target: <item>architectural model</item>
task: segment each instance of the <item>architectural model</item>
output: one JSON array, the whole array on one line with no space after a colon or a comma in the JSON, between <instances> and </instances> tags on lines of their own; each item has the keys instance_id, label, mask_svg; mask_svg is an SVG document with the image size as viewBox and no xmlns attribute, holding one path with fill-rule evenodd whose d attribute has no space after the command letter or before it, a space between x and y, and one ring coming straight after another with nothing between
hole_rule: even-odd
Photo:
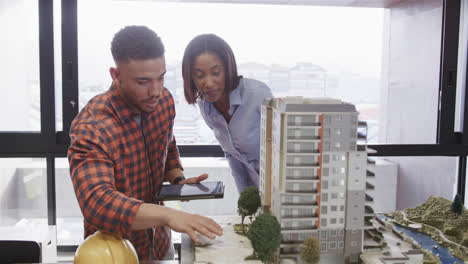
<instances>
[{"instance_id":1,"label":"architectural model","mask_svg":"<svg viewBox=\"0 0 468 264\"><path fill-rule=\"evenodd\" d=\"M300 253L300 245L308 236L314 236L320 241L321 263L357 263L363 250L364 229L373 227L369 220L373 215L373 210L366 203L372 202L372 197L366 195L366 188L371 188L365 179L373 175L367 171L366 132L365 123L358 122L358 113L354 105L333 99L308 99L300 97L286 97L284 98L266 99L262 105L260 165L260 193L263 211L276 216L281 225L281 244L279 253L281 258L297 258Z\"/></svg>"}]
</instances>

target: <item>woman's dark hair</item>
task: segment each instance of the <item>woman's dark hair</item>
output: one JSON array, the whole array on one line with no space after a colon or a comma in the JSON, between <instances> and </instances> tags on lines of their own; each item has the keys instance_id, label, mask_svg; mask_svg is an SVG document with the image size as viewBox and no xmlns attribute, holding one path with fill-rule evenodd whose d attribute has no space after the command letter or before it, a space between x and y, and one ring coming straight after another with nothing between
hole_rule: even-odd
<instances>
[{"instance_id":1,"label":"woman's dark hair","mask_svg":"<svg viewBox=\"0 0 468 264\"><path fill-rule=\"evenodd\" d=\"M184 81L184 92L186 100L190 104L194 104L199 97L202 98L202 97L195 85L192 78L192 67L196 58L200 55L206 52L212 52L219 57L224 65L225 77L225 92L229 93L237 87L241 76L238 76L235 58L231 48L223 39L214 34L203 34L197 36L191 40L185 50L182 63L182 74Z\"/></svg>"}]
</instances>

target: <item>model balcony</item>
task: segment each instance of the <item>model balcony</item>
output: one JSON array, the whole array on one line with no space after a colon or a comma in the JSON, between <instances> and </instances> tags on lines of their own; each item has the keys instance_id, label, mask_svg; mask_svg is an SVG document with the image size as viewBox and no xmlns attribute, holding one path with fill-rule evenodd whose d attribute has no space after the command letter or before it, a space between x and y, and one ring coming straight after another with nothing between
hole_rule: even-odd
<instances>
[{"instance_id":1,"label":"model balcony","mask_svg":"<svg viewBox=\"0 0 468 264\"><path fill-rule=\"evenodd\" d=\"M321 179L317 176L286 176L286 182L316 182L320 180Z\"/></svg>"},{"instance_id":2,"label":"model balcony","mask_svg":"<svg viewBox=\"0 0 468 264\"><path fill-rule=\"evenodd\" d=\"M375 213L373 208L371 206L367 205L365 205L365 214L368 215L373 214Z\"/></svg>"},{"instance_id":3,"label":"model balcony","mask_svg":"<svg viewBox=\"0 0 468 264\"><path fill-rule=\"evenodd\" d=\"M320 153L319 149L320 140L316 140L312 141L312 140L308 141L300 140L287 140L287 153L290 154L309 154Z\"/></svg>"},{"instance_id":4,"label":"model balcony","mask_svg":"<svg viewBox=\"0 0 468 264\"><path fill-rule=\"evenodd\" d=\"M312 221L313 219L318 220L318 208L316 207L306 207L302 208L294 207L291 208L287 207L286 208L282 207L280 213L281 218L281 222L290 220L297 221L308 221Z\"/></svg>"},{"instance_id":5,"label":"model balcony","mask_svg":"<svg viewBox=\"0 0 468 264\"><path fill-rule=\"evenodd\" d=\"M372 202L375 200L373 198L366 193L365 196L365 201L368 202Z\"/></svg>"},{"instance_id":6,"label":"model balcony","mask_svg":"<svg viewBox=\"0 0 468 264\"><path fill-rule=\"evenodd\" d=\"M356 147L357 147L357 151L366 151L366 147L368 147L364 144L357 144Z\"/></svg>"},{"instance_id":7,"label":"model balcony","mask_svg":"<svg viewBox=\"0 0 468 264\"><path fill-rule=\"evenodd\" d=\"M289 166L298 167L312 167L319 166L320 153L316 152L317 153L290 153L288 152L286 156L286 166L291 167Z\"/></svg>"},{"instance_id":8,"label":"model balcony","mask_svg":"<svg viewBox=\"0 0 468 264\"><path fill-rule=\"evenodd\" d=\"M304 209L302 208L314 209L318 208L318 204L316 202L312 203L305 204L301 204L290 202L292 203L285 203L287 202L281 204L282 209L283 208L290 209Z\"/></svg>"},{"instance_id":9,"label":"model balcony","mask_svg":"<svg viewBox=\"0 0 468 264\"><path fill-rule=\"evenodd\" d=\"M289 207L289 206L293 207L298 206L318 206L318 203L316 201L308 202L296 202L290 201L292 202L282 202L281 205L284 206Z\"/></svg>"},{"instance_id":10,"label":"model balcony","mask_svg":"<svg viewBox=\"0 0 468 264\"><path fill-rule=\"evenodd\" d=\"M288 181L286 182L285 191L288 193L304 193L315 194L318 192L317 187L318 184L314 182L307 182L295 180L293 181Z\"/></svg>"},{"instance_id":11,"label":"model balcony","mask_svg":"<svg viewBox=\"0 0 468 264\"><path fill-rule=\"evenodd\" d=\"M372 220L373 216L365 216L364 221L364 229L370 229L375 228L372 222L371 223L371 218Z\"/></svg>"},{"instance_id":12,"label":"model balcony","mask_svg":"<svg viewBox=\"0 0 468 264\"><path fill-rule=\"evenodd\" d=\"M283 225L283 222L280 229L284 231L290 230L294 231L301 230L312 230L317 229L316 225L315 224L315 219L313 222L309 222L297 221L292 222L288 225ZM317 221L317 218L316 219Z\"/></svg>"},{"instance_id":13,"label":"model balcony","mask_svg":"<svg viewBox=\"0 0 468 264\"><path fill-rule=\"evenodd\" d=\"M317 194L303 193L285 193L281 194L281 205L303 205L316 206L317 204L317 200L318 196Z\"/></svg>"},{"instance_id":14,"label":"model balcony","mask_svg":"<svg viewBox=\"0 0 468 264\"><path fill-rule=\"evenodd\" d=\"M289 180L319 180L318 173L319 175L320 167L318 166L289 166L287 167L286 168L286 179Z\"/></svg>"},{"instance_id":15,"label":"model balcony","mask_svg":"<svg viewBox=\"0 0 468 264\"><path fill-rule=\"evenodd\" d=\"M287 126L290 127L319 127L321 126L320 122L319 117L318 115L288 115L287 120Z\"/></svg>"},{"instance_id":16,"label":"model balcony","mask_svg":"<svg viewBox=\"0 0 468 264\"><path fill-rule=\"evenodd\" d=\"M294 194L309 194L313 195L314 194L318 194L318 189L313 189L311 190L286 190L287 193Z\"/></svg>"},{"instance_id":17,"label":"model balcony","mask_svg":"<svg viewBox=\"0 0 468 264\"><path fill-rule=\"evenodd\" d=\"M304 220L313 219L318 220L318 216L317 214L313 214L311 215L286 215L281 217L282 220Z\"/></svg>"},{"instance_id":18,"label":"model balcony","mask_svg":"<svg viewBox=\"0 0 468 264\"><path fill-rule=\"evenodd\" d=\"M290 247L281 247L280 245L280 255L284 257L286 257L290 255L291 257L295 257L296 255L301 253L301 243L299 243L298 246Z\"/></svg>"},{"instance_id":19,"label":"model balcony","mask_svg":"<svg viewBox=\"0 0 468 264\"><path fill-rule=\"evenodd\" d=\"M358 132L357 135L357 139L361 141L365 141L367 140L367 136L366 134L362 132Z\"/></svg>"},{"instance_id":20,"label":"model balcony","mask_svg":"<svg viewBox=\"0 0 468 264\"><path fill-rule=\"evenodd\" d=\"M372 184L368 182L366 182L366 190L375 190L375 186Z\"/></svg>"},{"instance_id":21,"label":"model balcony","mask_svg":"<svg viewBox=\"0 0 468 264\"><path fill-rule=\"evenodd\" d=\"M310 236L314 234L317 231L315 230L282 230L281 233L281 243L284 244L294 244L301 243Z\"/></svg>"},{"instance_id":22,"label":"model balcony","mask_svg":"<svg viewBox=\"0 0 468 264\"><path fill-rule=\"evenodd\" d=\"M320 129L322 128L309 128L311 127L306 128L302 127L297 127L299 128L288 128L287 131L287 140L319 140L320 138Z\"/></svg>"}]
</instances>

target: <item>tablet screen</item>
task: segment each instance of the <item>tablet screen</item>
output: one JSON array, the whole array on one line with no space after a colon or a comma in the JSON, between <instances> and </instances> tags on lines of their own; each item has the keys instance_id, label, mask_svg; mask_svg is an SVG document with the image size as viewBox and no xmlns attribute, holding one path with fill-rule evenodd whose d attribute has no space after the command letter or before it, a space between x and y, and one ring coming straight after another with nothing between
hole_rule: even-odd
<instances>
[{"instance_id":1,"label":"tablet screen","mask_svg":"<svg viewBox=\"0 0 468 264\"><path fill-rule=\"evenodd\" d=\"M159 195L155 198L158 200L174 200L197 199L222 198L224 193L224 186L222 182L218 181L216 182L203 182L195 184L188 184L166 185L162 185Z\"/></svg>"}]
</instances>

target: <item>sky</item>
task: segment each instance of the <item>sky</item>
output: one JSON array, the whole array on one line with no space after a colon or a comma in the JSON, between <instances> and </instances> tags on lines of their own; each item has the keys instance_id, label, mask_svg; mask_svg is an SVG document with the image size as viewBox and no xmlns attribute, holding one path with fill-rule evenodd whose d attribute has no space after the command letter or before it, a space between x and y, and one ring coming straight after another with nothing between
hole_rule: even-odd
<instances>
[{"instance_id":1,"label":"sky","mask_svg":"<svg viewBox=\"0 0 468 264\"><path fill-rule=\"evenodd\" d=\"M181 61L185 47L192 38L201 33L214 33L225 39L231 46L238 62L260 62L268 65L275 64L292 66L299 62L310 62L334 70L344 70L354 72L367 77L380 77L383 30L383 9L371 8L300 6L253 4L193 3L146 1L115 1L105 0L101 1L79 0L78 5L78 26L80 69L80 74L90 75L103 72L107 75L108 68L112 62L109 48L113 34L126 25L146 25L160 35L166 47L166 59L168 63Z\"/></svg>"}]
</instances>

